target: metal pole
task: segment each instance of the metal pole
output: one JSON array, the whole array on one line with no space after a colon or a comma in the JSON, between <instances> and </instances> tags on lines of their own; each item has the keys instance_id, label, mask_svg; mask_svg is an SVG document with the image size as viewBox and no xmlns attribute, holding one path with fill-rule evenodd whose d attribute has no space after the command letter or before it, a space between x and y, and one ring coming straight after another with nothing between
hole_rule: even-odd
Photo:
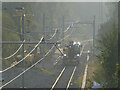
<instances>
[{"instance_id":1,"label":"metal pole","mask_svg":"<svg viewBox=\"0 0 120 90\"><path fill-rule=\"evenodd\" d=\"M62 31L63 37L62 35L63 39L63 47L64 45L64 15L63 18L62 22L63 24Z\"/></svg>"},{"instance_id":2,"label":"metal pole","mask_svg":"<svg viewBox=\"0 0 120 90\"><path fill-rule=\"evenodd\" d=\"M53 26L53 15L51 11L51 29L50 36L52 34ZM54 52L55 49L52 50L52 54L53 56ZM48 46L51 47L51 46L52 45ZM55 39L57 38L53 38ZM55 41L56 41L57 40L55 40Z\"/></svg>"},{"instance_id":3,"label":"metal pole","mask_svg":"<svg viewBox=\"0 0 120 90\"><path fill-rule=\"evenodd\" d=\"M44 37L45 33L45 14L43 14L43 33L44 39L45 41L45 35ZM44 49L44 45L42 45L43 52L42 50L43 54L43 59L45 55ZM45 67L43 65L45 64L42 64L43 69ZM43 42L44 42L44 41L43 40Z\"/></svg>"},{"instance_id":4,"label":"metal pole","mask_svg":"<svg viewBox=\"0 0 120 90\"><path fill-rule=\"evenodd\" d=\"M22 12L22 41L24 41L24 14ZM24 89L24 73L22 76L22 86ZM23 52L22 56L24 59L24 42L22 48L22 54ZM22 71L24 71L24 61L23 59L22 67Z\"/></svg>"},{"instance_id":5,"label":"metal pole","mask_svg":"<svg viewBox=\"0 0 120 90\"><path fill-rule=\"evenodd\" d=\"M95 17L94 15L93 24L93 58L95 55Z\"/></svg>"},{"instance_id":6,"label":"metal pole","mask_svg":"<svg viewBox=\"0 0 120 90\"><path fill-rule=\"evenodd\" d=\"M30 41L30 35L31 35L29 31L29 43ZM30 45L29 48L29 54L31 50L31 49Z\"/></svg>"},{"instance_id":7,"label":"metal pole","mask_svg":"<svg viewBox=\"0 0 120 90\"><path fill-rule=\"evenodd\" d=\"M22 27L21 29L22 25L22 17L23 11L21 11L20 14L21 15L20 18L20 38L22 41Z\"/></svg>"},{"instance_id":8,"label":"metal pole","mask_svg":"<svg viewBox=\"0 0 120 90\"><path fill-rule=\"evenodd\" d=\"M43 37L45 34L45 14L43 14ZM43 58L45 54L44 49L44 44L43 47ZM45 40L45 37L44 38ZM43 42L44 42L44 41L43 40Z\"/></svg>"}]
</instances>

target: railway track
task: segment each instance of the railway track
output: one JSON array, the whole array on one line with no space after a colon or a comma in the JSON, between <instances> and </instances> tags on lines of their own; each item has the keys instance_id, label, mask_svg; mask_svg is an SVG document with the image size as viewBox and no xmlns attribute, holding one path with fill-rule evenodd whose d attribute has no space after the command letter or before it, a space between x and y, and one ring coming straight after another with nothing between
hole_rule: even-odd
<instances>
[{"instance_id":1,"label":"railway track","mask_svg":"<svg viewBox=\"0 0 120 90\"><path fill-rule=\"evenodd\" d=\"M56 88L66 88L66 90L69 88L72 82L73 78L75 75L76 69L77 71L77 66L67 66L69 67L65 67L63 68L58 76L55 81L51 88L51 90L55 89ZM84 48L85 45L84 45L81 51L80 56L80 58L83 52Z\"/></svg>"},{"instance_id":2,"label":"railway track","mask_svg":"<svg viewBox=\"0 0 120 90\"><path fill-rule=\"evenodd\" d=\"M75 72L77 68L76 66L71 66L67 67L64 67L55 81L51 88L51 90L55 89L56 88L66 88L66 90L68 89L74 76Z\"/></svg>"}]
</instances>

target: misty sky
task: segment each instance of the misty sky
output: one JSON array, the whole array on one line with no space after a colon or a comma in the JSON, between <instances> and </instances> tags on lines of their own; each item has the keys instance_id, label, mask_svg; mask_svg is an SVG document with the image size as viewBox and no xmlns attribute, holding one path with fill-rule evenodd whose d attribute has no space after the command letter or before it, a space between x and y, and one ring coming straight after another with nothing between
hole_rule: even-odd
<instances>
[{"instance_id":1,"label":"misty sky","mask_svg":"<svg viewBox=\"0 0 120 90\"><path fill-rule=\"evenodd\" d=\"M74 2L76 3L71 2L67 2L62 4L64 4L64 5L68 7L69 10L69 7L71 11L72 9L71 14L72 16L67 19L71 19L70 18L73 20L79 20L85 22L89 22L87 21L92 22L93 20L93 16L96 16L96 30L99 26L99 24L105 22L108 18L109 20L108 10L106 4L107 3L92 2ZM37 3L34 5L32 6L37 9L34 10L38 10L40 7L40 5L36 5L38 6L35 5L39 3ZM54 7L54 6L52 3L51 6L49 5L49 8L48 9L52 7ZM37 11L35 11L33 12L37 14L35 16L39 15L37 13ZM51 4L48 2L47 2L45 3L47 4ZM52 13L54 14L54 10ZM42 2L38 2L40 3ZM54 1L53 3L55 3ZM67 11L66 13L68 13Z\"/></svg>"},{"instance_id":2,"label":"misty sky","mask_svg":"<svg viewBox=\"0 0 120 90\"><path fill-rule=\"evenodd\" d=\"M73 13L74 11L74 16L73 17L77 18L75 19L79 19L79 20L84 22L85 21L86 22L91 21L89 22L93 21L93 16L96 16L96 26L99 26L97 25L104 22L109 18L107 6L106 7L105 3L97 3L99 2L94 3L90 2L91 3L84 2L86 3L71 3L71 7L75 9L74 10Z\"/></svg>"}]
</instances>

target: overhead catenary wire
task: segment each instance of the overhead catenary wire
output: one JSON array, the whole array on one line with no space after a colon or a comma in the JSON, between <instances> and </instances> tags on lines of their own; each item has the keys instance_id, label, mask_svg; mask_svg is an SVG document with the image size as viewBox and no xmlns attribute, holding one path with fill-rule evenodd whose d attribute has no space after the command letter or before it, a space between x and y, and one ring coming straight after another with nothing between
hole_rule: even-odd
<instances>
[{"instance_id":1,"label":"overhead catenary wire","mask_svg":"<svg viewBox=\"0 0 120 90\"><path fill-rule=\"evenodd\" d=\"M63 32L67 32L71 26L68 26L66 30Z\"/></svg>"},{"instance_id":2,"label":"overhead catenary wire","mask_svg":"<svg viewBox=\"0 0 120 90\"><path fill-rule=\"evenodd\" d=\"M7 68L1 71L0 71L0 73L2 73L10 69L10 68L12 68L17 65L18 63L22 62L25 59L25 57L27 58L29 56L29 54L31 54L35 49L33 51L26 55L24 58L17 62L16 64ZM57 29L55 30L55 32L53 35L50 39L52 39L55 35L57 31ZM23 44L20 46L19 50L16 51L19 51ZM13 56L12 54L11 56ZM40 43L39 43L40 44ZM37 45L38 46L38 45ZM27 56L27 57L26 56Z\"/></svg>"},{"instance_id":3,"label":"overhead catenary wire","mask_svg":"<svg viewBox=\"0 0 120 90\"><path fill-rule=\"evenodd\" d=\"M23 74L29 70L37 64L46 57L51 51L54 47L54 44L53 47L49 50L45 56L45 57L44 57L39 60L34 64L25 70L17 76L11 80L9 81L5 84L0 87L1 88L5 87L7 85L18 78L19 77ZM43 38L44 37L42 37L38 44L35 46L33 50L31 50L31 52L22 59L15 64L15 65L8 68L2 71L0 71L0 73L2 73L12 68L17 65L17 64L21 62L28 56L29 56L29 54L33 52L36 47L40 44ZM53 36L54 36L54 35L53 34Z\"/></svg>"},{"instance_id":4,"label":"overhead catenary wire","mask_svg":"<svg viewBox=\"0 0 120 90\"><path fill-rule=\"evenodd\" d=\"M71 27L73 27L74 24L72 23L73 24L68 26L68 28L63 32L67 32ZM46 40L50 40L56 35L57 29L56 29L54 34L53 35L53 36L49 39ZM64 39L68 37L69 36L65 37ZM64 40L62 39L63 40L58 40L60 41Z\"/></svg>"},{"instance_id":5,"label":"overhead catenary wire","mask_svg":"<svg viewBox=\"0 0 120 90\"><path fill-rule=\"evenodd\" d=\"M78 21L75 22L68 26L68 28L63 32L66 32L74 26L74 24L76 24L80 22ZM57 42L64 41L62 40L70 36L74 30L74 28L71 33L62 39Z\"/></svg>"},{"instance_id":6,"label":"overhead catenary wire","mask_svg":"<svg viewBox=\"0 0 120 90\"><path fill-rule=\"evenodd\" d=\"M72 30L72 32L68 35L62 39L57 42L63 41L63 39L65 39L71 35L74 30ZM73 28L73 25L68 29L66 30L69 30L72 26Z\"/></svg>"},{"instance_id":7,"label":"overhead catenary wire","mask_svg":"<svg viewBox=\"0 0 120 90\"><path fill-rule=\"evenodd\" d=\"M67 32L72 26L73 28L74 23L73 22L71 26L70 24L64 32Z\"/></svg>"},{"instance_id":8,"label":"overhead catenary wire","mask_svg":"<svg viewBox=\"0 0 120 90\"><path fill-rule=\"evenodd\" d=\"M36 65L48 55L52 50L55 46L53 45L51 49L44 55L46 56L42 58L32 65L21 73L14 78L9 81L5 84L0 87L0 89L6 86L18 78L26 72L32 68Z\"/></svg>"},{"instance_id":9,"label":"overhead catenary wire","mask_svg":"<svg viewBox=\"0 0 120 90\"><path fill-rule=\"evenodd\" d=\"M23 61L23 60L29 56L29 54L31 54L35 49L34 50L25 56L25 57L12 66L9 67L1 71L0 72L1 73L2 73L12 68L18 64ZM56 29L54 34L53 35L50 39L51 39L56 35L57 29ZM19 51L20 49L21 48L23 44L20 46ZM11 56L13 56L12 54ZM39 44L40 44L40 43L39 42ZM37 46L38 46L38 45L37 44ZM27 56L27 57L26 57L26 56Z\"/></svg>"},{"instance_id":10,"label":"overhead catenary wire","mask_svg":"<svg viewBox=\"0 0 120 90\"><path fill-rule=\"evenodd\" d=\"M11 55L7 57L3 58L0 58L0 60L4 60L2 59L6 60L9 59L17 54L22 47L23 45L22 43L19 48ZM26 40L22 41L25 42L25 41Z\"/></svg>"},{"instance_id":11,"label":"overhead catenary wire","mask_svg":"<svg viewBox=\"0 0 120 90\"><path fill-rule=\"evenodd\" d=\"M17 50L11 55L5 58L1 58L0 59L3 59L1 60L5 59L6 60L14 56L15 55L16 55L23 45L22 43L19 48L17 49L19 50ZM56 34L57 30L56 28L55 32L50 39L47 40L51 40ZM25 43L25 40L24 41Z\"/></svg>"},{"instance_id":12,"label":"overhead catenary wire","mask_svg":"<svg viewBox=\"0 0 120 90\"><path fill-rule=\"evenodd\" d=\"M56 34L57 32L57 28L51 38L50 38L46 40L51 40Z\"/></svg>"},{"instance_id":13,"label":"overhead catenary wire","mask_svg":"<svg viewBox=\"0 0 120 90\"><path fill-rule=\"evenodd\" d=\"M73 22L72 25L67 26L69 27L63 32L66 32L75 25L74 24ZM72 34L73 30L72 30L71 34L68 35L62 39L56 42L59 42L68 37ZM57 60L62 56L57 56L59 57L55 60ZM54 65L58 63L56 62L55 62Z\"/></svg>"},{"instance_id":14,"label":"overhead catenary wire","mask_svg":"<svg viewBox=\"0 0 120 90\"><path fill-rule=\"evenodd\" d=\"M66 32L74 26L74 24L76 24L80 22L78 21L74 22L76 23L71 23L73 24L68 26L68 28L63 32ZM68 35L62 39L57 42L59 42L66 38L70 36L74 30L72 30L72 32ZM94 39L91 39L87 40L80 41L83 42L83 43L88 41L92 41Z\"/></svg>"},{"instance_id":15,"label":"overhead catenary wire","mask_svg":"<svg viewBox=\"0 0 120 90\"><path fill-rule=\"evenodd\" d=\"M23 74L29 70L37 64L46 57L51 51L54 47L54 44L53 47L49 50L45 56L45 57L44 57L39 60L34 64L25 70L14 78L6 83L7 84L2 85L0 88L2 88L9 84L10 83L15 80ZM28 54L22 59L15 64L15 65L8 68L2 71L0 71L0 73L2 73L12 68L17 65L17 64L21 62L27 57L34 51L37 46L38 48L38 46L41 42L43 39L43 37L42 37L38 44L35 46L33 50L30 50L32 51ZM66 37L64 38L66 38L72 34L72 33ZM70 29L69 27L66 31ZM62 38L60 41L63 40ZM72 23L72 25L73 25L73 24ZM73 31L72 30L72 32L73 32ZM53 36L54 36L54 35L53 34Z\"/></svg>"},{"instance_id":16,"label":"overhead catenary wire","mask_svg":"<svg viewBox=\"0 0 120 90\"><path fill-rule=\"evenodd\" d=\"M15 64L14 65L7 68L1 71L0 72L1 73L2 73L14 67L25 59L35 50L42 41L43 39L43 35L41 39L39 42L30 52L31 53L28 53L25 57L20 60Z\"/></svg>"}]
</instances>

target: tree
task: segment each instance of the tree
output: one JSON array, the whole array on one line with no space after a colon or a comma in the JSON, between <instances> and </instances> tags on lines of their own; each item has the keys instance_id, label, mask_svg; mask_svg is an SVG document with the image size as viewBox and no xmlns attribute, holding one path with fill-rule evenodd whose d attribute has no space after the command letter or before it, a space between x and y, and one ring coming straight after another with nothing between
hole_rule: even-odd
<instances>
[{"instance_id":1,"label":"tree","mask_svg":"<svg viewBox=\"0 0 120 90\"><path fill-rule=\"evenodd\" d=\"M106 22L101 29L108 29L105 31L108 31L103 33L105 34L100 34L100 39L99 37L97 48L100 52L100 54L97 54L97 58L99 62L103 69L102 68L103 72L105 72L105 75L101 75L101 77L105 78L104 83L105 81L104 86L105 87L110 87L108 88L118 87L118 78L116 74L117 73L117 69L116 65L118 62L118 50L117 52L118 48L118 30L117 25L115 21L112 21L111 24L112 25L108 28L106 28L107 23L111 23L110 22ZM103 80L102 82L99 83L103 84ZM102 72L98 72L96 73L100 73ZM99 79L98 81L100 81Z\"/></svg>"}]
</instances>

